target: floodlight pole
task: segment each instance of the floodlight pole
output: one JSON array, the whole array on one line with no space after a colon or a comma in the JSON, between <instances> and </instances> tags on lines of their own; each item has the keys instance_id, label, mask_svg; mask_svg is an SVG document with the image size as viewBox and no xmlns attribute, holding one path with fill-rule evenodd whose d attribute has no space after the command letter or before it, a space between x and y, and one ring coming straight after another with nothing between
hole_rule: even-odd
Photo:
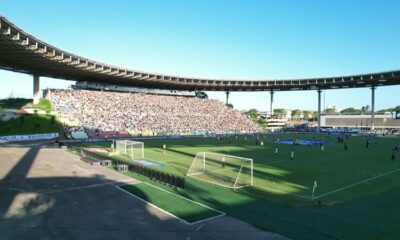
<instances>
[{"instance_id":1,"label":"floodlight pole","mask_svg":"<svg viewBox=\"0 0 400 240\"><path fill-rule=\"evenodd\" d=\"M39 75L35 75L37 74L33 75L33 104L38 104L40 99L40 79Z\"/></svg>"},{"instance_id":2,"label":"floodlight pole","mask_svg":"<svg viewBox=\"0 0 400 240\"><path fill-rule=\"evenodd\" d=\"M375 91L376 87L374 86L372 86L371 89L371 131L374 130L374 125L375 109Z\"/></svg>"},{"instance_id":3,"label":"floodlight pole","mask_svg":"<svg viewBox=\"0 0 400 240\"><path fill-rule=\"evenodd\" d=\"M270 114L272 118L273 112L273 98L274 92L272 89L270 92Z\"/></svg>"},{"instance_id":4,"label":"floodlight pole","mask_svg":"<svg viewBox=\"0 0 400 240\"><path fill-rule=\"evenodd\" d=\"M321 89L318 89L317 94L318 92L318 126L317 130L318 134L320 132L321 124Z\"/></svg>"}]
</instances>

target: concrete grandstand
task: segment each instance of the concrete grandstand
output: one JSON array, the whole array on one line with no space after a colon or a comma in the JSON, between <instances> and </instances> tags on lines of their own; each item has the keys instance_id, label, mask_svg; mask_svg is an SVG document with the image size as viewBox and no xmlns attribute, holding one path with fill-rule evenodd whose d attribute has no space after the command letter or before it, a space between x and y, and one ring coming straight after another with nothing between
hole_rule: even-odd
<instances>
[{"instance_id":1,"label":"concrete grandstand","mask_svg":"<svg viewBox=\"0 0 400 240\"><path fill-rule=\"evenodd\" d=\"M241 2L237 8L231 8L232 2L198 4L177 2L129 1L92 3L81 0L77 6L66 0L63 6L58 1L24 4L11 2L20 8L3 11L10 19L0 15L0 71L3 81L0 96L10 96L0 101L0 239L137 239L188 240L385 239L400 239L399 203L400 192L400 104L397 95L400 87L400 66L394 57L400 50L400 32L391 37L395 17L400 21L400 16L384 3L385 11L375 8L369 14L362 8L366 3L353 4L359 11L337 4L320 4L327 10L310 11L314 4L282 4L283 10L273 10L270 3ZM345 26L347 17L358 20L352 29ZM176 31L161 24L170 20L172 26L183 30ZM292 16L291 27L284 24ZM374 45L372 36L380 36ZM32 34L23 30L28 25ZM153 33L145 37L146 30Z\"/></svg>"},{"instance_id":2,"label":"concrete grandstand","mask_svg":"<svg viewBox=\"0 0 400 240\"><path fill-rule=\"evenodd\" d=\"M356 128L369 128L371 124L371 115L321 115L321 127L335 127ZM375 115L374 124L376 129L400 129L400 120L396 119L390 114L383 114L379 115Z\"/></svg>"},{"instance_id":3,"label":"concrete grandstand","mask_svg":"<svg viewBox=\"0 0 400 240\"><path fill-rule=\"evenodd\" d=\"M371 88L371 114L370 129L374 128L375 87L400 84L400 70L356 75L319 78L273 80L246 80L224 79L210 79L168 75L139 71L135 69L127 69L93 60L65 51L36 38L23 30L4 17L0 16L0 60L0 69L32 74L33 80L34 103L39 100L40 76L71 80L113 84L122 84L127 86L151 88L193 91L197 90L218 91L226 91L228 100L230 91L269 91L271 95L270 109L272 113L273 96L275 91L308 90L316 90L318 94L318 113L321 114L321 90L326 89L351 88L358 88L367 87Z\"/></svg>"}]
</instances>

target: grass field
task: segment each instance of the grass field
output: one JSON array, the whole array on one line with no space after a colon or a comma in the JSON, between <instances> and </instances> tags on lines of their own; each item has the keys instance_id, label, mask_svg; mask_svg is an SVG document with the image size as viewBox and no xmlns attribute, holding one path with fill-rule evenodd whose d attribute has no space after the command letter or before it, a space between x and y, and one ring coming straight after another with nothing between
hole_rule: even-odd
<instances>
[{"instance_id":1,"label":"grass field","mask_svg":"<svg viewBox=\"0 0 400 240\"><path fill-rule=\"evenodd\" d=\"M121 186L122 189L145 201L150 203L161 209L165 210L174 217L181 219L186 223L191 224L215 217L225 215L221 212L219 212L212 209L199 203L197 203L189 199L183 197L179 197L174 193L162 189L146 183L139 183L141 184L129 185Z\"/></svg>"},{"instance_id":2,"label":"grass field","mask_svg":"<svg viewBox=\"0 0 400 240\"><path fill-rule=\"evenodd\" d=\"M396 239L400 237L400 206L400 166L399 153L395 162L390 159L392 146L400 143L400 139L390 138L378 138L376 145L373 140L368 149L365 146L365 139L361 137L351 137L347 140L349 151L344 151L343 143L337 143L336 136L321 137L332 142L321 152L320 146L279 145L279 154L275 158L274 153L275 144L269 144L274 138L287 139L312 139L314 135L270 135L262 139L266 144L262 146L255 144L255 138L248 137L246 142L242 136L237 140L233 137L228 140L218 140L213 138L161 140L145 140L145 158L167 164L163 171L185 176L197 152L203 151L229 154L254 159L254 185L236 191L187 177L187 187L183 190L175 190L151 181L147 178L133 173L127 173L138 179L154 184L185 197L219 210L261 228L279 233L297 239L369 239L373 238ZM111 147L108 143L81 144L85 146ZM319 182L314 197L311 196L314 181ZM296 159L290 161L290 151L293 147ZM162 144L167 144L167 151L163 153ZM142 191L149 196L154 193ZM321 206L317 205L318 200L322 202Z\"/></svg>"}]
</instances>

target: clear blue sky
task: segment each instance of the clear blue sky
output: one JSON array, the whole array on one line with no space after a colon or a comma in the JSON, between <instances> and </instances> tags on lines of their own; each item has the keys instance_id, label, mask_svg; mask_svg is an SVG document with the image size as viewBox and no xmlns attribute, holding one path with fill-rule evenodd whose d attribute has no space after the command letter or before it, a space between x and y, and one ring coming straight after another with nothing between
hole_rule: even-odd
<instances>
[{"instance_id":1,"label":"clear blue sky","mask_svg":"<svg viewBox=\"0 0 400 240\"><path fill-rule=\"evenodd\" d=\"M112 64L146 71L187 76L244 79L274 79L331 76L373 72L400 69L400 1L337 0L333 1L233 0L157 0L117 0L111 1L89 0L52 0L30 1L0 0L0 13L31 34L51 44L76 54ZM0 97L4 98L14 91L14 96L32 97L32 76L0 70ZM370 90L365 89L349 90L330 90L325 92L325 105L336 105L342 109L350 106L359 107L370 104ZM317 107L317 95L315 91L302 92L276 92L274 107L309 109L314 111ZM269 93L232 93L230 98L237 109L255 108L262 110L269 109ZM377 88L376 109L400 105L400 86ZM41 87L66 87L72 82L42 78ZM210 97L224 100L225 94L216 92L208 92Z\"/></svg>"}]
</instances>

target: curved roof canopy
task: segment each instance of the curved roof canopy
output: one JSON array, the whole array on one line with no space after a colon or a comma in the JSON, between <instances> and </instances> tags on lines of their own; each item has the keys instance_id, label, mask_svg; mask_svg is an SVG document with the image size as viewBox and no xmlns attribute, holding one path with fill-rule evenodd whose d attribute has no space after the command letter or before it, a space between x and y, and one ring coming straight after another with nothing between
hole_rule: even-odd
<instances>
[{"instance_id":1,"label":"curved roof canopy","mask_svg":"<svg viewBox=\"0 0 400 240\"><path fill-rule=\"evenodd\" d=\"M142 87L164 89L187 90L230 91L300 90L323 89L350 88L389 85L395 85L400 84L400 70L359 75L319 78L275 80L246 80L212 79L185 77L159 74L140 71L115 66L99 62L64 51L34 37L21 29L4 17L0 16L0 68L13 71L26 73L55 78L79 81L86 81L103 83L120 84L138 87Z\"/></svg>"}]
</instances>

